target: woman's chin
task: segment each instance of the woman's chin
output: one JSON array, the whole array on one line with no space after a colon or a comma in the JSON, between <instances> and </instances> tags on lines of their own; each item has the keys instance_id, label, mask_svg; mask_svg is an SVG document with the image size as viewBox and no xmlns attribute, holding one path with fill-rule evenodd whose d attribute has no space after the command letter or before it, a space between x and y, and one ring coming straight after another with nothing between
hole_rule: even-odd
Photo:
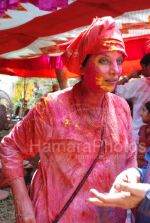
<instances>
[{"instance_id":1,"label":"woman's chin","mask_svg":"<svg viewBox=\"0 0 150 223\"><path fill-rule=\"evenodd\" d=\"M113 92L115 89L116 85L108 85L110 86L106 85L108 86L99 86L99 91L104 92Z\"/></svg>"}]
</instances>

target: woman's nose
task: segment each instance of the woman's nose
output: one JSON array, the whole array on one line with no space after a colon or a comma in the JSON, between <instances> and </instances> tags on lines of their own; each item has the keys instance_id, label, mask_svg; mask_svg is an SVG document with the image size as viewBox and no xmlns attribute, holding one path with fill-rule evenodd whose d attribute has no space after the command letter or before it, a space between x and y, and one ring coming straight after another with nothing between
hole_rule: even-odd
<instances>
[{"instance_id":1,"label":"woman's nose","mask_svg":"<svg viewBox=\"0 0 150 223\"><path fill-rule=\"evenodd\" d=\"M111 71L110 73L113 75L119 76L119 68L117 63L115 62L111 64L110 72Z\"/></svg>"}]
</instances>

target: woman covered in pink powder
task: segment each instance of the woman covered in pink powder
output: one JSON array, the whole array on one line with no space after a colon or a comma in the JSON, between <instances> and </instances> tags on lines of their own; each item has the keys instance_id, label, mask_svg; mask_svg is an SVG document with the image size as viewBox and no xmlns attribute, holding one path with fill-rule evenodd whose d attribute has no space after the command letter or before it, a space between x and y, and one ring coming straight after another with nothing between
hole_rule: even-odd
<instances>
[{"instance_id":1,"label":"woman covered in pink powder","mask_svg":"<svg viewBox=\"0 0 150 223\"><path fill-rule=\"evenodd\" d=\"M122 72L122 64L126 54L123 41L120 33L116 26L113 18L109 17L95 18L91 25L76 38L72 41L60 47L64 49L64 53L62 57L65 65L69 71L80 74L83 78L74 87L48 94L48 96L41 99L39 103L32 109L22 121L17 124L10 134L3 139L1 150L1 157L3 165L3 174L8 178L14 194L14 201L16 208L16 219L17 223L50 223L54 222L67 223L109 223L124 223L126 216L125 210L112 208L105 209L89 204L86 200L90 195L90 187L95 188L104 193L109 190L116 176L123 170L127 168L136 166L136 148L132 131L130 111L128 105L124 100L112 93ZM24 182L22 160L34 156L38 151L40 155L40 160L38 169L33 178L30 190L30 198Z\"/></svg>"}]
</instances>

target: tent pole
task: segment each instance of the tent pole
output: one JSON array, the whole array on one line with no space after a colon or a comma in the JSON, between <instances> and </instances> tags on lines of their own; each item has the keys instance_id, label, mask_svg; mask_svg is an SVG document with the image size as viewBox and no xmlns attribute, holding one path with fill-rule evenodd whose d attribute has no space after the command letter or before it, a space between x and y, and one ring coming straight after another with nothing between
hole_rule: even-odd
<instances>
[{"instance_id":1,"label":"tent pole","mask_svg":"<svg viewBox=\"0 0 150 223\"><path fill-rule=\"evenodd\" d=\"M24 91L23 104L23 115L25 111L27 107L26 93L26 78L24 76Z\"/></svg>"}]
</instances>

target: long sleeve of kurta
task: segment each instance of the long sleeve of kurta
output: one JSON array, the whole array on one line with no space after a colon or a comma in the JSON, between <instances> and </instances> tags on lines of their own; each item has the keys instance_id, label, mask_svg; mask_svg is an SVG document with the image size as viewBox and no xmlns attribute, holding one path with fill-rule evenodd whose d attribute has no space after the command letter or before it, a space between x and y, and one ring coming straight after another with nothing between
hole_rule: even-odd
<instances>
[{"instance_id":1,"label":"long sleeve of kurta","mask_svg":"<svg viewBox=\"0 0 150 223\"><path fill-rule=\"evenodd\" d=\"M3 173L6 178L10 181L14 180L16 178L23 176L23 165L22 160L33 156L40 150L43 145L43 140L47 141L46 140L46 138L51 136L51 120L50 111L49 111L46 98L43 98L28 114L24 119L17 124L8 136L4 137L1 144L0 154L1 156L3 168ZM49 115L46 115L48 111Z\"/></svg>"}]
</instances>

